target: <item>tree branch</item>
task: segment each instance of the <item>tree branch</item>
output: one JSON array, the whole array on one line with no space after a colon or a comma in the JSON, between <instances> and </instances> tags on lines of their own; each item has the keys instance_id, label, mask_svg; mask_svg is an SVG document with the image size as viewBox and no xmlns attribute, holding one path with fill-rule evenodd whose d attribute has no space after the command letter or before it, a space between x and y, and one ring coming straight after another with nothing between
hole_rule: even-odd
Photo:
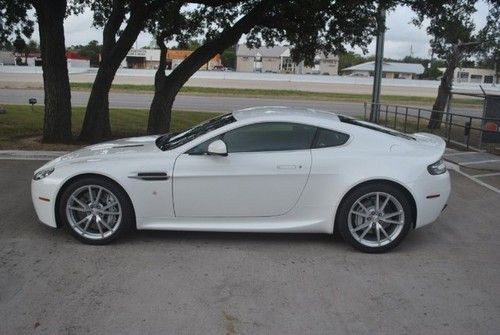
<instances>
[{"instance_id":1,"label":"tree branch","mask_svg":"<svg viewBox=\"0 0 500 335\"><path fill-rule=\"evenodd\" d=\"M257 5L245 15L236 22L233 26L222 31L218 36L197 49L190 55L178 66L174 69L167 79L179 85L179 89L201 66L207 62L217 54L222 52L232 45L236 44L242 35L249 32L255 25L259 23L272 4L272 0L264 0Z\"/></svg>"},{"instance_id":2,"label":"tree branch","mask_svg":"<svg viewBox=\"0 0 500 335\"><path fill-rule=\"evenodd\" d=\"M104 27L103 32L103 47L102 52L103 58L107 57L110 54L116 43L116 36L119 29L125 17L126 12L124 0L113 0L111 14L107 22Z\"/></svg>"}]
</instances>

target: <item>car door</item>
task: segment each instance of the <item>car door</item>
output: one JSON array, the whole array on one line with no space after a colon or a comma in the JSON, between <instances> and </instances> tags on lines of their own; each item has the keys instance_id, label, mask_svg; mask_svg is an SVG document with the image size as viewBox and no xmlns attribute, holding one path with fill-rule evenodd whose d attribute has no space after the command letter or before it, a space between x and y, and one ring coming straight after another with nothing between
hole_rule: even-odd
<instances>
[{"instance_id":1,"label":"car door","mask_svg":"<svg viewBox=\"0 0 500 335\"><path fill-rule=\"evenodd\" d=\"M307 181L311 167L311 145L317 128L308 125L279 122L267 122L249 125L238 128L203 143L178 157L175 163L173 178L173 191L175 215L181 217L258 217L283 215L295 206ZM228 156L206 155L208 144L219 138L226 142Z\"/></svg>"}]
</instances>

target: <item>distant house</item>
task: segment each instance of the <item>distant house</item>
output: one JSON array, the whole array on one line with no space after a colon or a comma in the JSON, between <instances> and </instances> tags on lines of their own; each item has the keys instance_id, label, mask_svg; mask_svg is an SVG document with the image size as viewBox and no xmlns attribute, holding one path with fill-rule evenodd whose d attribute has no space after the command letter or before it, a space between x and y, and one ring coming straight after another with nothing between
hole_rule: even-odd
<instances>
[{"instance_id":1,"label":"distant house","mask_svg":"<svg viewBox=\"0 0 500 335\"><path fill-rule=\"evenodd\" d=\"M415 79L417 75L422 74L425 70L422 64L414 63L383 62L382 71L382 77L392 79ZM375 62L372 61L356 65L346 68L342 69L341 72L346 75L353 76L368 77L374 75Z\"/></svg>"},{"instance_id":2,"label":"distant house","mask_svg":"<svg viewBox=\"0 0 500 335\"><path fill-rule=\"evenodd\" d=\"M296 64L292 60L290 54L291 47L285 46L264 47L252 49L243 44L237 46L236 54L237 60L236 71L241 72L254 72L308 74L338 75L338 57L333 55L326 56L322 53L315 56L314 66L310 67L304 65L304 61Z\"/></svg>"},{"instance_id":3,"label":"distant house","mask_svg":"<svg viewBox=\"0 0 500 335\"><path fill-rule=\"evenodd\" d=\"M495 72L493 69L475 68L456 68L454 74L454 81L457 83L477 83L492 84L495 79ZM444 73L445 68L439 68L440 71ZM497 81L498 84L498 78Z\"/></svg>"}]
</instances>

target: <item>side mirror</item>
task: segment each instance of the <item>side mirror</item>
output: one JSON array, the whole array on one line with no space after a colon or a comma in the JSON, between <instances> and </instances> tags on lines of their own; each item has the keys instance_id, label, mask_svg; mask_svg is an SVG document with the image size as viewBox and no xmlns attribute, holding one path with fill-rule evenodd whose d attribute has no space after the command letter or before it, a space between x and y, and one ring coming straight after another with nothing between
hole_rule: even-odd
<instances>
[{"instance_id":1,"label":"side mirror","mask_svg":"<svg viewBox=\"0 0 500 335\"><path fill-rule=\"evenodd\" d=\"M207 151L208 155L213 155L226 156L228 155L227 148L226 144L221 140L217 140L215 141L210 143Z\"/></svg>"}]
</instances>

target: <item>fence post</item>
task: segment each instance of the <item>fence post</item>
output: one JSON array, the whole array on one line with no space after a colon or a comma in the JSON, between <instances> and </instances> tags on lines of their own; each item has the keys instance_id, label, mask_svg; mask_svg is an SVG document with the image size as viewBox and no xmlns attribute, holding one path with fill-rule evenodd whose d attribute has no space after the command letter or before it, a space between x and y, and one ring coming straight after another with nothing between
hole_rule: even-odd
<instances>
[{"instance_id":1,"label":"fence post","mask_svg":"<svg viewBox=\"0 0 500 335\"><path fill-rule=\"evenodd\" d=\"M385 115L385 126L387 126L388 122L388 110L389 106L387 105L386 104Z\"/></svg>"},{"instance_id":2,"label":"fence post","mask_svg":"<svg viewBox=\"0 0 500 335\"><path fill-rule=\"evenodd\" d=\"M448 129L447 140L448 144L450 143L451 135L451 130L453 118L453 114L449 114L447 115L448 121Z\"/></svg>"},{"instance_id":3,"label":"fence post","mask_svg":"<svg viewBox=\"0 0 500 335\"><path fill-rule=\"evenodd\" d=\"M470 117L469 120L468 124L466 124L465 132L466 138L467 136L466 143L466 148L469 149L470 136L470 132L472 123L472 117Z\"/></svg>"},{"instance_id":4,"label":"fence post","mask_svg":"<svg viewBox=\"0 0 500 335\"><path fill-rule=\"evenodd\" d=\"M420 118L421 114L421 110L422 109L418 108L417 119L417 133L419 130Z\"/></svg>"},{"instance_id":5,"label":"fence post","mask_svg":"<svg viewBox=\"0 0 500 335\"><path fill-rule=\"evenodd\" d=\"M404 133L408 132L407 131L407 123L408 111L408 107L406 107L405 115L404 128Z\"/></svg>"},{"instance_id":6,"label":"fence post","mask_svg":"<svg viewBox=\"0 0 500 335\"><path fill-rule=\"evenodd\" d=\"M398 111L398 107L396 104L395 108L395 112L394 125L394 129L397 130L397 119Z\"/></svg>"},{"instance_id":7,"label":"fence post","mask_svg":"<svg viewBox=\"0 0 500 335\"><path fill-rule=\"evenodd\" d=\"M362 120L366 121L367 106L367 102L364 102L364 119Z\"/></svg>"}]
</instances>

